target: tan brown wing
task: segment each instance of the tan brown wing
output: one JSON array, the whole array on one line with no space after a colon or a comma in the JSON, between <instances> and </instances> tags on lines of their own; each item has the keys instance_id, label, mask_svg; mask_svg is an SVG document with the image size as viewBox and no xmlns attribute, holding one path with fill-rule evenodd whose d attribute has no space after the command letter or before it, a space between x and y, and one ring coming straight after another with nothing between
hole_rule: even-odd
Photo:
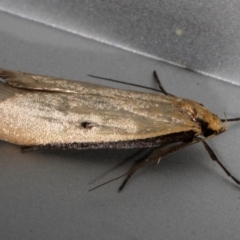
<instances>
[{"instance_id":1,"label":"tan brown wing","mask_svg":"<svg viewBox=\"0 0 240 240\"><path fill-rule=\"evenodd\" d=\"M157 94L153 94L129 91L105 87L97 85L60 79L17 72L0 69L0 77L7 82L0 84L0 139L16 144L30 146L34 145L60 143L84 142L113 142L134 140L152 138L164 135L192 130L199 134L201 130L198 123L194 122L190 116L181 109L179 104L184 100L179 98Z\"/></svg>"}]
</instances>

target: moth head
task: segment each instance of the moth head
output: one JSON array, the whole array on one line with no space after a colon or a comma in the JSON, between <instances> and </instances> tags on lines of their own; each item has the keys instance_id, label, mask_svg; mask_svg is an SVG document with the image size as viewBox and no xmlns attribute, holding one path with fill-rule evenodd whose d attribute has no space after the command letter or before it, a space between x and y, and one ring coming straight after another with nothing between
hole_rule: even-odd
<instances>
[{"instance_id":1,"label":"moth head","mask_svg":"<svg viewBox=\"0 0 240 240\"><path fill-rule=\"evenodd\" d=\"M198 122L200 126L201 130L201 134L205 137L207 137L213 135L217 135L227 130L226 122L222 122L222 120L216 115L210 111L203 105L199 103L195 102L191 100L184 100L184 105L180 106L186 111L193 121Z\"/></svg>"},{"instance_id":2,"label":"moth head","mask_svg":"<svg viewBox=\"0 0 240 240\"><path fill-rule=\"evenodd\" d=\"M222 120L216 115L210 111L204 106L201 104L200 103L197 109L197 118L196 118L199 123L202 130L202 134L204 137L208 137L212 135L212 136L217 135L225 131L226 131L227 127L226 122L222 122Z\"/></svg>"},{"instance_id":3,"label":"moth head","mask_svg":"<svg viewBox=\"0 0 240 240\"><path fill-rule=\"evenodd\" d=\"M213 135L217 135L225 131L226 131L227 127L226 122L222 122L220 118L216 115L210 112L209 112L207 116L204 116L208 118L203 120L205 120L205 123L202 123L203 136L207 137Z\"/></svg>"}]
</instances>

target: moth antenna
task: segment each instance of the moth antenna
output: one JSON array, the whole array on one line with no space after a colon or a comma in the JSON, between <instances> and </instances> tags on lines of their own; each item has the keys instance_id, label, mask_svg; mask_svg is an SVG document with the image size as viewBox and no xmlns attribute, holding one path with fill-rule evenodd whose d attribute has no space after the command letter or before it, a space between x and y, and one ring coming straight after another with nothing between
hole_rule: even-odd
<instances>
[{"instance_id":1,"label":"moth antenna","mask_svg":"<svg viewBox=\"0 0 240 240\"><path fill-rule=\"evenodd\" d=\"M230 178L232 178L233 181L239 185L240 183L240 181L232 175L220 161L213 151L207 143L203 140L202 141L202 142L205 148L209 154L209 155L213 161L216 161L219 165Z\"/></svg>"},{"instance_id":2,"label":"moth antenna","mask_svg":"<svg viewBox=\"0 0 240 240\"><path fill-rule=\"evenodd\" d=\"M94 78L95 78L104 80L114 82L123 84L137 87L141 88L155 91L159 92L163 92L161 90L149 87L148 87L141 85L130 83L122 81L112 79L108 78L101 77L92 75L87 75Z\"/></svg>"},{"instance_id":3,"label":"moth antenna","mask_svg":"<svg viewBox=\"0 0 240 240\"><path fill-rule=\"evenodd\" d=\"M240 121L240 118L233 118L227 119L228 118L224 119L219 119L223 122L227 122L225 121L229 122Z\"/></svg>"}]
</instances>

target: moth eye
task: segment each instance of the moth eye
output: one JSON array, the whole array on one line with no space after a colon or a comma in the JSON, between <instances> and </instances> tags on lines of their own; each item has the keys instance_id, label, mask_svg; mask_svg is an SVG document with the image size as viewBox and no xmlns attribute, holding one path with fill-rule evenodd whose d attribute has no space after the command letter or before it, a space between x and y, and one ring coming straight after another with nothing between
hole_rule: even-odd
<instances>
[{"instance_id":1,"label":"moth eye","mask_svg":"<svg viewBox=\"0 0 240 240\"><path fill-rule=\"evenodd\" d=\"M211 129L207 129L203 134L204 137L206 137L216 134L216 132Z\"/></svg>"},{"instance_id":2,"label":"moth eye","mask_svg":"<svg viewBox=\"0 0 240 240\"><path fill-rule=\"evenodd\" d=\"M87 129L91 129L93 126L94 125L90 122L86 121L81 123L81 127Z\"/></svg>"}]
</instances>

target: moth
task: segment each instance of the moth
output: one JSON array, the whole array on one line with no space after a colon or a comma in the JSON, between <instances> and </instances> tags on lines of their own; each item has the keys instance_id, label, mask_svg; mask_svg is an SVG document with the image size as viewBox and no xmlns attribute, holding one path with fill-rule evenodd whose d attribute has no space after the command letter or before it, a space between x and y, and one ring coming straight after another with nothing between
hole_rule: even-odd
<instances>
[{"instance_id":1,"label":"moth","mask_svg":"<svg viewBox=\"0 0 240 240\"><path fill-rule=\"evenodd\" d=\"M121 191L129 179L138 169L154 162L159 162L161 158L182 149L200 142L204 145L212 160L216 161L229 177L239 185L240 181L231 174L219 160L205 140L220 134L227 130L226 121L239 121L240 118L230 119L221 119L199 103L188 99L180 98L166 92L155 71L154 77L159 87L158 93L149 93L117 89L90 83L75 81L8 70L0 69L0 113L0 139L21 146L25 149L43 149L47 148L82 149L116 148L121 149L131 148L144 149L149 148L153 150L143 158L136 161L128 172L108 182L126 176L119 189Z\"/></svg>"}]
</instances>

